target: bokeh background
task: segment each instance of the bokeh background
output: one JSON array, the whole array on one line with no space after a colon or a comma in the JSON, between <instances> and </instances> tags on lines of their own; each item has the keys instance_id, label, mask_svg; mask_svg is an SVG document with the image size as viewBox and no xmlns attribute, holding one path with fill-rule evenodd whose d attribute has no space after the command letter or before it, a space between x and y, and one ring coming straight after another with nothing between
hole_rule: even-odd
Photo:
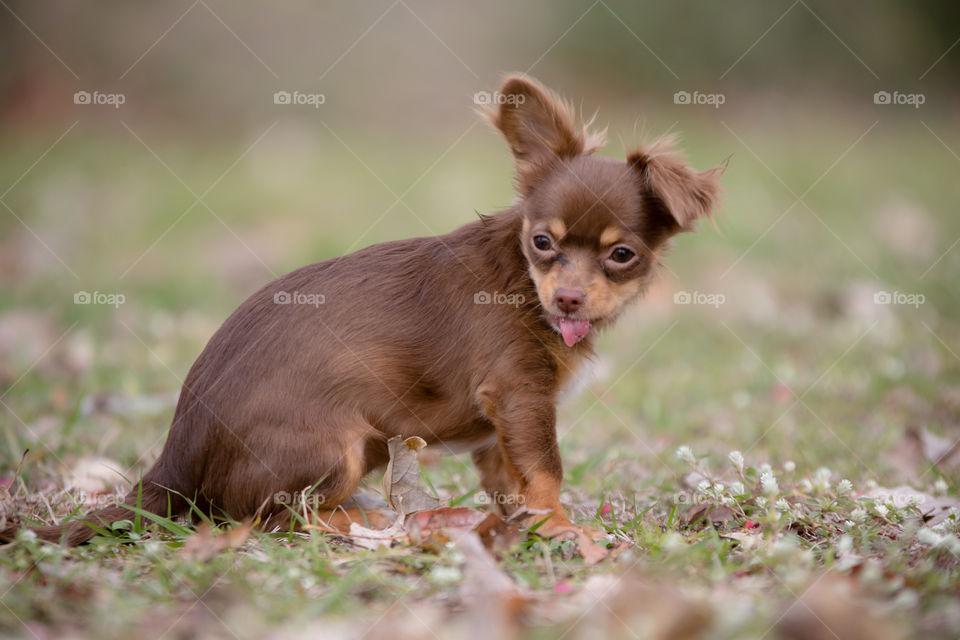
<instances>
[{"instance_id":1,"label":"bokeh background","mask_svg":"<svg viewBox=\"0 0 960 640\"><path fill-rule=\"evenodd\" d=\"M958 94L960 11L954 3L711 3L701 2L487 3L468 7L427 3L171 2L139 7L119 2L60 2L52 6L5 0L0 25L0 176L0 352L5 390L6 465L11 465L34 436L23 426L39 418L48 383L27 394L36 373L64 374L63 406L80 405L77 394L172 395L206 338L241 300L277 274L383 240L443 233L511 201L511 162L503 141L475 115L474 94L495 89L506 71L526 71L563 94L609 129L608 155L677 132L692 163L704 169L731 157L717 223L679 240L658 288L602 344L600 352L632 364L673 322L680 322L628 377L622 402L701 414L698 421L716 420L719 409L697 402L697 385L721 385L728 401L746 381L740 365L761 376L768 365L787 386L792 357L822 357L821 374L873 320L887 319L871 337L908 338L937 357L895 349L880 359L862 344L863 366L852 373L878 385L877 374L956 369L958 238ZM671 302L674 291L724 294L725 305L676 306ZM122 306L73 304L78 291L122 294ZM923 305L874 305L878 291L924 295ZM320 106L274 104L276 91L323 95ZM121 95L122 104L75 104L77 91ZM875 104L877 91L921 96L922 104ZM722 104L676 104L676 92L721 96ZM144 444L138 438L111 454L128 458ZM90 423L91 446L97 446L108 426ZM829 348L831 331L851 333ZM168 414L149 430L162 436ZM648 411L629 420L655 421ZM63 418L46 416L55 431Z\"/></svg>"},{"instance_id":2,"label":"bokeh background","mask_svg":"<svg viewBox=\"0 0 960 640\"><path fill-rule=\"evenodd\" d=\"M160 3L2 0L0 8L0 467L10 478L28 448L21 476L33 487L76 486L93 458L133 479L160 451L180 382L212 331L245 297L280 273L384 240L443 233L510 205L512 166L505 143L475 115L477 92L495 90L506 71L528 72L567 97L610 133L606 156L676 132L692 165L703 169L730 159L716 222L677 239L657 286L600 341L595 379L563 412L559 432L576 497L645 494L673 478L672 451L684 443L707 455L738 449L755 458L812 469L825 465L856 481L931 483L934 476L909 473L889 455L910 429L925 429L953 443L960 435L960 211L960 44L960 5L949 2L758 2L496 1L479 3L178 0ZM433 477L440 490L468 491L477 481L460 459ZM276 104L275 92L321 96L322 104ZM122 304L76 304L78 292L122 296ZM76 92L86 92L104 104L77 104Z\"/></svg>"}]
</instances>

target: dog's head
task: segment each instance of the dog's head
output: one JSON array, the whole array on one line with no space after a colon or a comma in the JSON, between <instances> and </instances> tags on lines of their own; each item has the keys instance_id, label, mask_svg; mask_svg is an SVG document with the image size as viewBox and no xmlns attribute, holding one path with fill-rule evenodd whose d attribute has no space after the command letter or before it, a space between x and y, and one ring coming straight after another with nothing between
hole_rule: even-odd
<instances>
[{"instance_id":1,"label":"dog's head","mask_svg":"<svg viewBox=\"0 0 960 640\"><path fill-rule=\"evenodd\" d=\"M592 326L601 326L616 317L626 304L637 297L651 277L664 243L677 232L694 230L695 220L710 214L718 198L717 168L697 173L672 151L669 139L629 154L626 161L590 155L604 144L604 134L592 134L577 119L571 106L527 76L509 76L499 93L497 105L485 114L507 139L515 159L517 187L523 219L521 244L546 318L570 347L585 337Z\"/></svg>"}]
</instances>

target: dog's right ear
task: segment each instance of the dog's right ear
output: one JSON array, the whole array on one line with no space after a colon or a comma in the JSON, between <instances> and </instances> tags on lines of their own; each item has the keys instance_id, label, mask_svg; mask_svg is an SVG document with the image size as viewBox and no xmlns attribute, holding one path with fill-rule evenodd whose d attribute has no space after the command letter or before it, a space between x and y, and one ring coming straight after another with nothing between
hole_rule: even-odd
<instances>
[{"instance_id":1,"label":"dog's right ear","mask_svg":"<svg viewBox=\"0 0 960 640\"><path fill-rule=\"evenodd\" d=\"M702 171L691 168L675 150L673 138L666 138L649 147L640 149L628 155L627 162L640 174L642 195L650 208L652 218L667 236L684 231L693 231L697 220L711 215L719 200L720 188L717 178L724 172L725 165Z\"/></svg>"},{"instance_id":2,"label":"dog's right ear","mask_svg":"<svg viewBox=\"0 0 960 640\"><path fill-rule=\"evenodd\" d=\"M559 159L591 153L604 145L605 139L604 133L592 134L587 131L588 124L578 123L574 110L570 104L541 85L536 80L524 75L511 75L505 81L492 104L484 109L484 115L495 127L501 131L509 144L515 160L517 189L523 195L528 195L531 189L551 165Z\"/></svg>"}]
</instances>

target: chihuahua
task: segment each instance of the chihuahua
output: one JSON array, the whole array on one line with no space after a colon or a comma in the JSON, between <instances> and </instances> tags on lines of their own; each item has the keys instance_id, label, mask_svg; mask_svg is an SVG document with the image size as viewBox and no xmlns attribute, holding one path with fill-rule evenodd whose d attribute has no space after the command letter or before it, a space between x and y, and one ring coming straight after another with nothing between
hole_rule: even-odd
<instances>
[{"instance_id":1,"label":"chihuahua","mask_svg":"<svg viewBox=\"0 0 960 640\"><path fill-rule=\"evenodd\" d=\"M388 438L417 436L449 450L469 450L491 502L546 537L594 535L599 532L572 524L559 499L563 474L556 432L556 395L578 365L591 355L594 337L645 291L667 241L711 213L718 199L718 168L695 172L663 141L629 154L625 161L591 155L605 143L603 134L591 134L569 104L527 76L508 76L496 103L483 114L503 134L513 154L518 197L508 210L478 219L446 235L389 242L298 269L266 285L240 305L212 337L185 379L165 446L156 463L120 504L91 512L84 519L34 530L43 539L77 545L93 537L96 528L130 516L129 504L159 515L183 515L194 506L205 512L221 511L236 519L258 517L265 528L290 527L290 510L274 498L312 487L316 515L339 530L348 529L353 510L342 509L366 474L388 463ZM16 525L0 532L1 539L11 540Z\"/></svg>"}]
</instances>

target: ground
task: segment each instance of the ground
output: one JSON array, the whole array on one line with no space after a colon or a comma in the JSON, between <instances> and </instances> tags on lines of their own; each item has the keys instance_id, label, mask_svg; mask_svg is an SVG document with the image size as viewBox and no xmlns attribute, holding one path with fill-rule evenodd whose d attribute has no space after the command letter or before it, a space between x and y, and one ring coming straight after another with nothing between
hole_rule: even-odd
<instances>
[{"instance_id":1,"label":"ground","mask_svg":"<svg viewBox=\"0 0 960 640\"><path fill-rule=\"evenodd\" d=\"M584 564L572 543L527 537L495 550L494 564L468 543L399 543L372 551L320 530L291 535L186 529L177 523L134 518L77 550L40 543L26 535L0 551L0 628L5 635L43 638L80 636L223 637L456 637L483 634L580 637L746 638L956 637L960 632L957 500L960 458L952 448L960 434L960 306L955 285L959 264L956 176L960 141L945 120L863 120L835 113L829 129L815 119L784 132L778 122L739 120L685 125L685 145L694 164L704 168L733 154L723 181L726 199L714 222L677 239L658 281L644 300L599 340L593 376L560 410L559 431L566 472L564 500L578 522L609 530L613 552L595 567ZM74 132L55 145L57 133L8 138L0 166L9 211L0 214L0 466L4 480L3 511L52 522L124 490L159 454L182 377L214 329L243 298L276 274L382 240L443 232L510 202L509 159L494 136L477 126L464 139L386 140L368 131L324 131L283 122L262 135L193 145L147 129ZM486 509L467 456L424 460L423 481L450 504ZM89 292L94 304L74 304L78 292Z\"/></svg>"}]
</instances>

